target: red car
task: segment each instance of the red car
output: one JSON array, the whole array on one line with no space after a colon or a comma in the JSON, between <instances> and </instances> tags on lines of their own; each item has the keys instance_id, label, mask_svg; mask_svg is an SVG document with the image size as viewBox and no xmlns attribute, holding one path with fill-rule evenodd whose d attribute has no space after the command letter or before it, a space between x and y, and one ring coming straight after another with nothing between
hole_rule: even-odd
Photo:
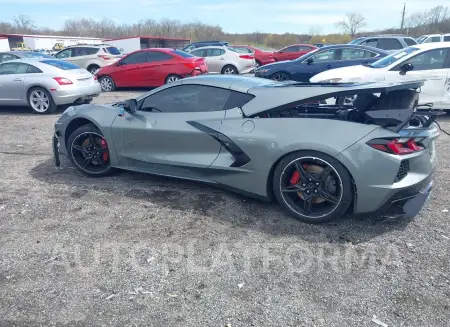
<instances>
[{"instance_id":1,"label":"red car","mask_svg":"<svg viewBox=\"0 0 450 327\"><path fill-rule=\"evenodd\" d=\"M254 55L256 63L256 67L272 63L276 61L273 56L272 52L262 50L253 46L247 45L234 45L231 47L240 50L244 52L250 53Z\"/></svg>"},{"instance_id":2,"label":"red car","mask_svg":"<svg viewBox=\"0 0 450 327\"><path fill-rule=\"evenodd\" d=\"M170 48L150 48L133 52L125 56L115 63L111 65L103 67L97 71L96 75L100 83L102 90L106 92L112 91L118 87L158 87L164 84L173 82L182 78L200 75L208 72L207 64L203 58L199 58L182 51Z\"/></svg>"},{"instance_id":3,"label":"red car","mask_svg":"<svg viewBox=\"0 0 450 327\"><path fill-rule=\"evenodd\" d=\"M294 60L303 55L313 50L318 49L318 47L308 44L294 44L296 45L291 45L280 50L273 52L273 55L276 61Z\"/></svg>"}]
</instances>

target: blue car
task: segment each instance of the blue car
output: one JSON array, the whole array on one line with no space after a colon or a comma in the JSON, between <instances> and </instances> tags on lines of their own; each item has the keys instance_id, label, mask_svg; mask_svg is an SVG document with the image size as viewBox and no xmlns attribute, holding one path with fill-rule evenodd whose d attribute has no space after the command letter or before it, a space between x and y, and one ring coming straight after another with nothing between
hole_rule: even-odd
<instances>
[{"instance_id":1,"label":"blue car","mask_svg":"<svg viewBox=\"0 0 450 327\"><path fill-rule=\"evenodd\" d=\"M280 81L285 81L289 80L301 82L309 82L311 77L326 70L343 67L357 65L368 64L372 63L389 54L389 52L377 48L359 45L346 44L325 46L308 53L294 60L282 61L262 66L255 71L255 76Z\"/></svg>"}]
</instances>

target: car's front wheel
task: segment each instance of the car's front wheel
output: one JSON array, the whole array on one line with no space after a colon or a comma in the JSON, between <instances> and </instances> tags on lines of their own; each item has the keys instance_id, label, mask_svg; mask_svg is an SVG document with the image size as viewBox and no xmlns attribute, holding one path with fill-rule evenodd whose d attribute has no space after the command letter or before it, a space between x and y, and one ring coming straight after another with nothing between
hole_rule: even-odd
<instances>
[{"instance_id":1,"label":"car's front wheel","mask_svg":"<svg viewBox=\"0 0 450 327\"><path fill-rule=\"evenodd\" d=\"M73 132L69 137L67 144L69 158L76 169L87 175L96 177L110 174L113 169L111 166L110 157L110 153L107 141L97 127L91 123L80 127Z\"/></svg>"},{"instance_id":2,"label":"car's front wheel","mask_svg":"<svg viewBox=\"0 0 450 327\"><path fill-rule=\"evenodd\" d=\"M319 152L311 151L299 151L288 155L280 160L274 171L273 182L273 188L274 194L281 208L290 215L300 220L311 223L319 223L332 220L344 214L350 206L353 196L353 188L350 175L343 165L331 156Z\"/></svg>"},{"instance_id":3,"label":"car's front wheel","mask_svg":"<svg viewBox=\"0 0 450 327\"><path fill-rule=\"evenodd\" d=\"M101 87L102 91L107 92L115 91L116 87L114 80L111 77L107 76L102 76L99 80Z\"/></svg>"},{"instance_id":4,"label":"car's front wheel","mask_svg":"<svg viewBox=\"0 0 450 327\"><path fill-rule=\"evenodd\" d=\"M292 80L288 74L281 72L276 72L278 73L274 73L270 78L270 79L281 82L286 81Z\"/></svg>"}]
</instances>

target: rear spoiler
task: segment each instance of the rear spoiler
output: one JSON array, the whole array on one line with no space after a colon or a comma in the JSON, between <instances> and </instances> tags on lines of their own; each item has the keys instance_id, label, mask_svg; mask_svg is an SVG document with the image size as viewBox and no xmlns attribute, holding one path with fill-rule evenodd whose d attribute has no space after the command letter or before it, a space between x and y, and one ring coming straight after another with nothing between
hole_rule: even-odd
<instances>
[{"instance_id":1,"label":"rear spoiler","mask_svg":"<svg viewBox=\"0 0 450 327\"><path fill-rule=\"evenodd\" d=\"M367 111L365 112L368 116L376 121L379 125L397 133L402 129L414 118L418 118L424 128L428 128L435 121L438 116L444 115L447 113L441 109L434 109L415 111L414 107L409 109L381 110Z\"/></svg>"}]
</instances>

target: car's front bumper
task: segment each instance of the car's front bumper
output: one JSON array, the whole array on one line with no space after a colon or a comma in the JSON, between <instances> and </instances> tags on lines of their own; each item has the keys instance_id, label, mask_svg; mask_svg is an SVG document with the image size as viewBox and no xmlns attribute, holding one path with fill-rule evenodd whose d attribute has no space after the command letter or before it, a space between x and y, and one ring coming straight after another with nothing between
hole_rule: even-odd
<instances>
[{"instance_id":1,"label":"car's front bumper","mask_svg":"<svg viewBox=\"0 0 450 327\"><path fill-rule=\"evenodd\" d=\"M95 82L85 86L77 85L73 87L61 88L51 92L54 101L56 105L60 105L76 103L74 102L78 101L82 101L87 100L93 97L99 96L101 92L101 88L100 83Z\"/></svg>"}]
</instances>

